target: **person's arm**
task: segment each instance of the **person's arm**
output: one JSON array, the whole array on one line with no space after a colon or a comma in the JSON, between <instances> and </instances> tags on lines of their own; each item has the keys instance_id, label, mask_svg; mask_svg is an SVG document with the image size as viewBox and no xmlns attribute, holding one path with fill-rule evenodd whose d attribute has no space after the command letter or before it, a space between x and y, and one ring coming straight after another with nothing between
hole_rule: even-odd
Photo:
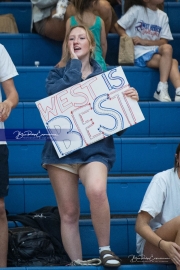
<instances>
[{"instance_id":1,"label":"person's arm","mask_svg":"<svg viewBox=\"0 0 180 270\"><path fill-rule=\"evenodd\" d=\"M168 40L163 38L162 38L158 40L154 40L140 39L142 38L135 36L137 37L132 37L134 45L150 46L160 46L168 43Z\"/></svg>"},{"instance_id":2,"label":"person's arm","mask_svg":"<svg viewBox=\"0 0 180 270\"><path fill-rule=\"evenodd\" d=\"M70 19L68 19L66 23L66 29L65 36L62 48L62 54L61 59L56 65L56 67L60 68L65 66L66 64L66 62L64 58L65 58L65 48L66 50L65 46L65 42L68 31L69 33L70 27Z\"/></svg>"},{"instance_id":3,"label":"person's arm","mask_svg":"<svg viewBox=\"0 0 180 270\"><path fill-rule=\"evenodd\" d=\"M18 103L18 94L14 85L14 82L12 78L2 82L2 84L6 97L6 99L2 102L0 104L0 121L4 122L9 116L11 112L12 108L14 108Z\"/></svg>"},{"instance_id":4,"label":"person's arm","mask_svg":"<svg viewBox=\"0 0 180 270\"><path fill-rule=\"evenodd\" d=\"M163 239L161 240L161 237L156 234L151 228L149 225L150 221L152 218L152 217L149 213L145 211L142 211L138 214L136 222L136 226L135 228L137 233L140 235L147 241L153 245L163 250L173 262L177 265L177 261L179 261L180 263L180 246L178 245L174 242L166 241Z\"/></svg>"},{"instance_id":5,"label":"person's arm","mask_svg":"<svg viewBox=\"0 0 180 270\"><path fill-rule=\"evenodd\" d=\"M58 1L56 0L31 0L32 4L36 6L41 9L50 7L56 5Z\"/></svg>"},{"instance_id":6,"label":"person's arm","mask_svg":"<svg viewBox=\"0 0 180 270\"><path fill-rule=\"evenodd\" d=\"M80 82L81 82L81 79L82 75L81 70L82 64L80 60L74 58L73 60L72 58L69 64L69 65L64 68L59 69L60 68L55 68L51 71L50 72L46 81L46 87L48 95L52 95L56 93Z\"/></svg>"},{"instance_id":7,"label":"person's arm","mask_svg":"<svg viewBox=\"0 0 180 270\"><path fill-rule=\"evenodd\" d=\"M107 40L106 36L105 27L103 20L101 18L101 26L102 24L101 31L101 40L102 54L104 59L105 59L107 51Z\"/></svg>"},{"instance_id":8,"label":"person's arm","mask_svg":"<svg viewBox=\"0 0 180 270\"><path fill-rule=\"evenodd\" d=\"M124 28L123 28L116 22L114 26L117 33L118 34L121 36L127 36L127 34Z\"/></svg>"},{"instance_id":9,"label":"person's arm","mask_svg":"<svg viewBox=\"0 0 180 270\"><path fill-rule=\"evenodd\" d=\"M138 214L135 227L136 232L144 238L144 239L152 244L157 247L159 242L161 239L151 228L149 225L150 221L152 218L152 217L149 213L145 211L142 211Z\"/></svg>"}]
</instances>

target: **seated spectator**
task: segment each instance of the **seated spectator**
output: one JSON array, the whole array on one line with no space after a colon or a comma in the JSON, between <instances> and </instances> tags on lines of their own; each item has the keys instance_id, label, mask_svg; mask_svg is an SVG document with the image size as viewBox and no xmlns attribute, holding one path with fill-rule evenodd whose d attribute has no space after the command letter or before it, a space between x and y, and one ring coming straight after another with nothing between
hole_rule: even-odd
<instances>
[{"instance_id":1,"label":"seated spectator","mask_svg":"<svg viewBox=\"0 0 180 270\"><path fill-rule=\"evenodd\" d=\"M167 44L169 40L173 40L172 35L170 31L167 14L158 8L157 3L152 0L147 1L145 0L139 0L138 5L136 0L126 0L124 10L125 8L125 14L119 19L115 25L116 30L120 36L128 36L132 37L134 45L135 65L142 67L158 68L160 72L160 81L158 85L157 89L154 94L154 98L162 102L170 102L171 100L168 91L168 79L170 79L172 83L176 90L175 97L175 101L180 101L180 76L177 59L172 59L172 49L171 45Z\"/></svg>"},{"instance_id":2,"label":"seated spectator","mask_svg":"<svg viewBox=\"0 0 180 270\"><path fill-rule=\"evenodd\" d=\"M180 143L176 150L174 168L161 172L155 175L150 183L146 192L142 203L139 211L136 223L137 241L137 251L139 255L143 255L145 262L160 263L174 263L178 270L180 269L180 197Z\"/></svg>"},{"instance_id":3,"label":"seated spectator","mask_svg":"<svg viewBox=\"0 0 180 270\"><path fill-rule=\"evenodd\" d=\"M33 5L32 20L33 26L33 30L39 34L58 41L63 41L65 36L65 31L66 23L67 19L72 16L76 15L75 9L71 1L67 7L63 20L52 17L56 12L56 7L59 0L31 0ZM114 25L117 20L117 17L113 9L110 4L107 0L94 0L95 10L94 8L95 15L101 17L105 24L106 36L110 32L115 32Z\"/></svg>"},{"instance_id":4,"label":"seated spectator","mask_svg":"<svg viewBox=\"0 0 180 270\"><path fill-rule=\"evenodd\" d=\"M107 70L105 60L107 49L107 42L104 23L102 19L98 16L94 15L94 0L89 0L87 4L87 0L72 0L72 2L75 8L76 12L76 16L72 16L67 20L66 25L66 36L72 26L75 26L79 24L83 24L87 26L91 31L93 34L95 39L96 45L94 53L94 58L101 66L104 72L105 71ZM61 67L66 65L67 64L63 61L65 52L65 42L64 40L63 47L62 60L58 63L57 67Z\"/></svg>"}]
</instances>

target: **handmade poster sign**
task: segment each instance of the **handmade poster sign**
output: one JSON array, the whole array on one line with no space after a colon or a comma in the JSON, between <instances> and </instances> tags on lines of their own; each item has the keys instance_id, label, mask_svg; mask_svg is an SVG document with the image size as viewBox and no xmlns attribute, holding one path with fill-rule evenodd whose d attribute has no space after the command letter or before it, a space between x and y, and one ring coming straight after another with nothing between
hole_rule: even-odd
<instances>
[{"instance_id":1,"label":"handmade poster sign","mask_svg":"<svg viewBox=\"0 0 180 270\"><path fill-rule=\"evenodd\" d=\"M41 100L37 101L36 105L40 112L42 119L58 155L60 158L71 153L72 152L103 139L124 129L136 124L145 119L138 104L136 101L124 95L122 93L130 87L121 66L116 68L111 70L97 76L91 78Z\"/></svg>"}]
</instances>

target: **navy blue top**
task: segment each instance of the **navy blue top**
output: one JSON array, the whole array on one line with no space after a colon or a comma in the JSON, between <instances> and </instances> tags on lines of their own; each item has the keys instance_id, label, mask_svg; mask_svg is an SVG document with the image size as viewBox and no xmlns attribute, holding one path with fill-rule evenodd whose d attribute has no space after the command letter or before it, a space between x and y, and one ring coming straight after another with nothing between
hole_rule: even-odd
<instances>
[{"instance_id":1,"label":"navy blue top","mask_svg":"<svg viewBox=\"0 0 180 270\"><path fill-rule=\"evenodd\" d=\"M101 162L107 166L108 170L110 170L115 160L115 152L113 139L112 135L108 137L81 149L77 150L70 154L63 157L59 158L53 145L51 141L46 141L42 154L42 163L51 164L76 164L89 163L95 161ZM80 60L76 59L72 59L67 63L66 67L60 68L53 68L50 72L47 78L46 83L46 87L48 95L52 95L58 92L74 85L82 81L82 75L81 70L82 64ZM93 72L87 77L87 79L100 74L103 72L99 64L93 59L91 59L91 64L93 68Z\"/></svg>"}]
</instances>

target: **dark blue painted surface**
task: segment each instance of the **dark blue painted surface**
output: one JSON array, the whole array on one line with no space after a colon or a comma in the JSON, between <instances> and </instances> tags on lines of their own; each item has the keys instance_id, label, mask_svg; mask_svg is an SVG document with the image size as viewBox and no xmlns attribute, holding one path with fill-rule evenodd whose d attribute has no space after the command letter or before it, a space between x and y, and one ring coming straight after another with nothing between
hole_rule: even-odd
<instances>
[{"instance_id":1,"label":"dark blue painted surface","mask_svg":"<svg viewBox=\"0 0 180 270\"><path fill-rule=\"evenodd\" d=\"M21 2L15 1L17 2L7 2L5 3L1 2L0 5L0 14L5 14L12 13L16 21L19 33L29 33L31 29L31 15L32 13L31 2Z\"/></svg>"},{"instance_id":2,"label":"dark blue painted surface","mask_svg":"<svg viewBox=\"0 0 180 270\"><path fill-rule=\"evenodd\" d=\"M179 138L135 138L137 139L122 138L122 173L126 174L130 173L139 174L151 174L159 172L173 167L174 157L175 151L179 142Z\"/></svg>"},{"instance_id":3,"label":"dark blue painted surface","mask_svg":"<svg viewBox=\"0 0 180 270\"><path fill-rule=\"evenodd\" d=\"M0 34L0 43L5 46L5 47L9 54L12 59L13 63L17 66L19 66L23 65L23 35L21 34ZM1 6L2 2L1 4L0 2L0 8Z\"/></svg>"}]
</instances>

